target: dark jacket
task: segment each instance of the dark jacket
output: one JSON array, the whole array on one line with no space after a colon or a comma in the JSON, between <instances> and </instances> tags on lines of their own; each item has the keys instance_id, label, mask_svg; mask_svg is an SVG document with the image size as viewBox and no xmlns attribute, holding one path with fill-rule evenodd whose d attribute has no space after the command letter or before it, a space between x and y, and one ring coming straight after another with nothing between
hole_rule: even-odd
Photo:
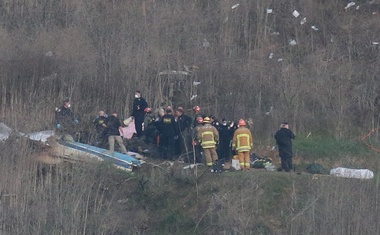
<instances>
[{"instance_id":1,"label":"dark jacket","mask_svg":"<svg viewBox=\"0 0 380 235\"><path fill-rule=\"evenodd\" d=\"M73 112L72 112L70 108L66 108L63 106L56 110L55 115L56 124L62 124L60 125L65 126L74 125L75 123L75 119L76 119Z\"/></svg>"},{"instance_id":2,"label":"dark jacket","mask_svg":"<svg viewBox=\"0 0 380 235\"><path fill-rule=\"evenodd\" d=\"M99 116L93 120L93 124L95 125L96 132L99 133L103 133L106 129L107 128L102 125L105 124L107 125L108 117L103 116Z\"/></svg>"},{"instance_id":3,"label":"dark jacket","mask_svg":"<svg viewBox=\"0 0 380 235\"><path fill-rule=\"evenodd\" d=\"M227 123L223 123L219 126L218 130L220 138L220 145L225 145L225 144L229 145L233 137L234 131Z\"/></svg>"},{"instance_id":4,"label":"dark jacket","mask_svg":"<svg viewBox=\"0 0 380 235\"><path fill-rule=\"evenodd\" d=\"M132 116L136 117L135 118L135 119L139 119L143 121L145 115L145 111L144 111L148 106L148 105L145 99L141 97L139 98L135 98L133 104L133 109Z\"/></svg>"},{"instance_id":5,"label":"dark jacket","mask_svg":"<svg viewBox=\"0 0 380 235\"><path fill-rule=\"evenodd\" d=\"M121 123L119 119L113 115L111 115L108 120L107 127L107 133L109 136L113 136L116 135L120 136L120 133L119 128L121 125Z\"/></svg>"},{"instance_id":6,"label":"dark jacket","mask_svg":"<svg viewBox=\"0 0 380 235\"><path fill-rule=\"evenodd\" d=\"M177 121L178 129L181 133L187 129L191 127L192 123L192 121L191 117L188 116L184 114L183 114L177 118Z\"/></svg>"},{"instance_id":7,"label":"dark jacket","mask_svg":"<svg viewBox=\"0 0 380 235\"><path fill-rule=\"evenodd\" d=\"M285 128L281 128L281 129L277 131L274 137L278 146L280 155L280 157L291 157L292 155L292 139L295 139L295 136L293 132L289 129Z\"/></svg>"},{"instance_id":8,"label":"dark jacket","mask_svg":"<svg viewBox=\"0 0 380 235\"><path fill-rule=\"evenodd\" d=\"M161 119L159 122L159 131L160 135L167 137L172 137L174 138L177 134L178 136L178 131L174 116L170 114L165 114Z\"/></svg>"}]
</instances>

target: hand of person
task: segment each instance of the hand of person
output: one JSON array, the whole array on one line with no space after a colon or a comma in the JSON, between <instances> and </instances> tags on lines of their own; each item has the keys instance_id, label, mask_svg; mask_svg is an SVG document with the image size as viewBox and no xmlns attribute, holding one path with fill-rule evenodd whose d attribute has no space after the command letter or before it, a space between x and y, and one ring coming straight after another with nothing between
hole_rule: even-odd
<instances>
[{"instance_id":1,"label":"hand of person","mask_svg":"<svg viewBox=\"0 0 380 235\"><path fill-rule=\"evenodd\" d=\"M58 130L59 129L61 128L61 124L57 124L56 126Z\"/></svg>"}]
</instances>

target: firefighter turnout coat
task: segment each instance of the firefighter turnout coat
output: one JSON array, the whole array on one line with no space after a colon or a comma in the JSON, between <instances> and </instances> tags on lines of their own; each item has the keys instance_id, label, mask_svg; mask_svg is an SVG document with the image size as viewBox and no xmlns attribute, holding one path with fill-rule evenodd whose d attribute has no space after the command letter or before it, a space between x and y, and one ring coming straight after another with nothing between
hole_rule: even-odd
<instances>
[{"instance_id":1,"label":"firefighter turnout coat","mask_svg":"<svg viewBox=\"0 0 380 235\"><path fill-rule=\"evenodd\" d=\"M247 127L243 126L240 126L234 133L233 141L232 145L232 149L236 150L239 152L249 152L253 147L253 140L251 132Z\"/></svg>"},{"instance_id":2,"label":"firefighter turnout coat","mask_svg":"<svg viewBox=\"0 0 380 235\"><path fill-rule=\"evenodd\" d=\"M202 148L206 149L207 148L215 148L217 143L219 142L219 134L216 128L210 124L204 124L203 126L199 127L198 134L198 140L201 144Z\"/></svg>"}]
</instances>

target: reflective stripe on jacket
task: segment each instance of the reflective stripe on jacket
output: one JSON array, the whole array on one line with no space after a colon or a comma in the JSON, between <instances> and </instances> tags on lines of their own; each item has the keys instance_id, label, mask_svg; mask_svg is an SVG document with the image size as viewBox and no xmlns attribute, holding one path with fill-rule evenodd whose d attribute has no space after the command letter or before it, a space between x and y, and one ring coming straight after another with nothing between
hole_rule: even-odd
<instances>
[{"instance_id":1,"label":"reflective stripe on jacket","mask_svg":"<svg viewBox=\"0 0 380 235\"><path fill-rule=\"evenodd\" d=\"M216 128L209 124L205 124L205 125L200 127L198 133L198 139L200 142L202 147L205 148L214 148L216 144L219 140L219 136L218 132Z\"/></svg>"},{"instance_id":2,"label":"reflective stripe on jacket","mask_svg":"<svg viewBox=\"0 0 380 235\"><path fill-rule=\"evenodd\" d=\"M234 134L232 148L237 150L239 152L246 152L250 151L253 147L253 140L252 135L249 129L243 126L244 127L239 127L235 132Z\"/></svg>"}]
</instances>

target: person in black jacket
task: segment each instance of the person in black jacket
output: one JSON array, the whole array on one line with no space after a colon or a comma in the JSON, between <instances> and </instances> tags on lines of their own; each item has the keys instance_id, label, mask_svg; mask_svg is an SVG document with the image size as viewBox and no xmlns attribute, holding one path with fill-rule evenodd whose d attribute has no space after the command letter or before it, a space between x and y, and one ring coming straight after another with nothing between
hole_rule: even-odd
<instances>
[{"instance_id":1,"label":"person in black jacket","mask_svg":"<svg viewBox=\"0 0 380 235\"><path fill-rule=\"evenodd\" d=\"M76 132L76 126L79 122L70 108L71 107L69 99L64 99L63 104L60 108L56 108L55 115L55 119L56 127L58 132L64 135L68 135L73 136Z\"/></svg>"},{"instance_id":2,"label":"person in black jacket","mask_svg":"<svg viewBox=\"0 0 380 235\"><path fill-rule=\"evenodd\" d=\"M231 148L231 141L233 138L234 131L230 125L229 126L227 120L223 119L221 124L218 126L219 136L219 140L218 153L219 159L224 159L225 163L226 162L228 161L230 157Z\"/></svg>"},{"instance_id":3,"label":"person in black jacket","mask_svg":"<svg viewBox=\"0 0 380 235\"><path fill-rule=\"evenodd\" d=\"M109 147L109 152L112 153L114 152L114 147L115 141L117 142L120 148L122 153L127 154L127 151L122 139L120 132L121 128L121 123L119 119L118 118L118 114L117 112L113 112L111 116L110 116L106 125L107 127L107 131Z\"/></svg>"},{"instance_id":4,"label":"person in black jacket","mask_svg":"<svg viewBox=\"0 0 380 235\"><path fill-rule=\"evenodd\" d=\"M160 141L159 144L161 156L164 159L169 159L173 157L174 153L175 141L175 137L178 136L178 131L174 116L172 115L172 111L171 107L166 109L166 114L160 119L159 124Z\"/></svg>"},{"instance_id":5,"label":"person in black jacket","mask_svg":"<svg viewBox=\"0 0 380 235\"><path fill-rule=\"evenodd\" d=\"M293 132L289 129L289 125L287 122L283 122L280 126L280 128L276 133L274 137L278 146L279 151L279 155L281 159L281 169L287 172L288 172L293 169L292 158L292 139L295 139L295 136Z\"/></svg>"},{"instance_id":6,"label":"person in black jacket","mask_svg":"<svg viewBox=\"0 0 380 235\"><path fill-rule=\"evenodd\" d=\"M188 153L190 152L192 148L191 143L191 133L190 129L192 124L192 118L184 113L184 111L182 107L178 107L175 112L177 127L178 132L179 130L179 134L175 144L176 146L176 154L179 155L184 153Z\"/></svg>"},{"instance_id":7,"label":"person in black jacket","mask_svg":"<svg viewBox=\"0 0 380 235\"><path fill-rule=\"evenodd\" d=\"M106 146L107 142L107 125L108 117L105 113L104 111L99 111L99 115L93 120L93 124L94 124L96 132L95 145L95 146L103 148Z\"/></svg>"},{"instance_id":8,"label":"person in black jacket","mask_svg":"<svg viewBox=\"0 0 380 235\"><path fill-rule=\"evenodd\" d=\"M138 89L135 93L135 98L133 104L133 111L131 117L132 115L135 119L135 125L137 136L140 137L143 135L142 125L144 121L145 113L145 111L144 111L148 106L148 105L145 99L141 97L141 93Z\"/></svg>"}]
</instances>

